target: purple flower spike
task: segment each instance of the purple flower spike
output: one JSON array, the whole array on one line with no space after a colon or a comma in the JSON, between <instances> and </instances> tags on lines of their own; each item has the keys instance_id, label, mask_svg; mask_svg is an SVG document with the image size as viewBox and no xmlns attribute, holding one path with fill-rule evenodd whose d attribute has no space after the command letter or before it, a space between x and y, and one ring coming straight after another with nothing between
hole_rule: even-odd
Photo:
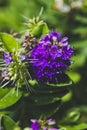
<instances>
[{"instance_id":1,"label":"purple flower spike","mask_svg":"<svg viewBox=\"0 0 87 130\"><path fill-rule=\"evenodd\" d=\"M71 64L70 58L72 57L73 49L69 44L68 46L68 39L67 37L61 38L61 33L53 32L51 32L48 34L40 40L40 41L31 51L30 57L33 59L38 59L32 63L32 67L35 77L36 78L41 81L45 82L54 83L58 83L57 79L58 75L65 73L67 69Z\"/></svg>"},{"instance_id":2,"label":"purple flower spike","mask_svg":"<svg viewBox=\"0 0 87 130\"><path fill-rule=\"evenodd\" d=\"M7 65L9 65L13 60L11 56L9 56L11 55L5 52L4 53L4 59Z\"/></svg>"}]
</instances>

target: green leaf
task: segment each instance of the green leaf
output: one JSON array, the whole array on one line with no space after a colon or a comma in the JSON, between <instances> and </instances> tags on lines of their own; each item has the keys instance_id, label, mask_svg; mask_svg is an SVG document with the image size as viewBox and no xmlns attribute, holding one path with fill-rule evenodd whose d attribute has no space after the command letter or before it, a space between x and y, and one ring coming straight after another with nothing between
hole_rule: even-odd
<instances>
[{"instance_id":1,"label":"green leaf","mask_svg":"<svg viewBox=\"0 0 87 130\"><path fill-rule=\"evenodd\" d=\"M63 102L66 102L70 100L72 96L72 92L71 91L65 95L61 98Z\"/></svg>"},{"instance_id":2,"label":"green leaf","mask_svg":"<svg viewBox=\"0 0 87 130\"><path fill-rule=\"evenodd\" d=\"M31 94L29 97L30 101L28 100L30 103L29 108L30 106L29 111L30 109L29 113L31 113L31 117L33 117L37 116L39 118L40 115L47 117L48 117L54 114L59 108L61 104L61 97L62 97L67 93L69 92L69 89L72 84L72 82L68 76L64 74L65 75L60 75L62 76L58 77L58 81L61 81L56 84L49 84L41 82L37 82L34 80L35 81L30 80L29 82L35 91L35 93Z\"/></svg>"},{"instance_id":3,"label":"green leaf","mask_svg":"<svg viewBox=\"0 0 87 130\"><path fill-rule=\"evenodd\" d=\"M65 78L63 82L62 80L62 83L56 84L50 84L39 82L34 81L36 80L29 80L30 85L32 86L35 91L35 95L36 93L38 98L38 95L43 95L44 98L44 95L48 97L49 96L50 98L50 95L54 95L52 96L57 97L59 98L63 96L68 93L70 88L72 87L70 87L72 84L72 82L68 76L63 77ZM61 77L60 75L61 79L64 79Z\"/></svg>"},{"instance_id":4,"label":"green leaf","mask_svg":"<svg viewBox=\"0 0 87 130\"><path fill-rule=\"evenodd\" d=\"M87 24L87 18L83 15L78 14L75 16L75 20L76 20L81 23L83 24Z\"/></svg>"},{"instance_id":5,"label":"green leaf","mask_svg":"<svg viewBox=\"0 0 87 130\"><path fill-rule=\"evenodd\" d=\"M34 27L34 28L31 33L38 38L39 37L43 34L43 30L44 24L42 23L38 25Z\"/></svg>"},{"instance_id":6,"label":"green leaf","mask_svg":"<svg viewBox=\"0 0 87 130\"><path fill-rule=\"evenodd\" d=\"M0 109L5 109L13 105L21 98L22 94L19 90L17 95L17 93L13 87L12 89L10 89L6 94L6 90L1 90L0 94L1 93L3 93L1 97L0 98ZM4 91L5 91L5 92L4 93Z\"/></svg>"},{"instance_id":7,"label":"green leaf","mask_svg":"<svg viewBox=\"0 0 87 130\"><path fill-rule=\"evenodd\" d=\"M48 84L49 86L54 87L63 87L67 86L72 85L72 81L70 80L69 82L56 84Z\"/></svg>"},{"instance_id":8,"label":"green leaf","mask_svg":"<svg viewBox=\"0 0 87 130\"><path fill-rule=\"evenodd\" d=\"M72 44L75 49L83 49L87 47L87 40L81 40L83 41L79 41L72 43Z\"/></svg>"},{"instance_id":9,"label":"green leaf","mask_svg":"<svg viewBox=\"0 0 87 130\"><path fill-rule=\"evenodd\" d=\"M0 37L2 42L3 42L5 49L9 52L13 52L15 50L20 48L20 43L13 37L9 34L5 33L0 33Z\"/></svg>"},{"instance_id":10,"label":"green leaf","mask_svg":"<svg viewBox=\"0 0 87 130\"><path fill-rule=\"evenodd\" d=\"M7 88L2 88L4 89L0 88L0 99L4 97L4 95L6 95L9 91L9 89Z\"/></svg>"},{"instance_id":11,"label":"green leaf","mask_svg":"<svg viewBox=\"0 0 87 130\"><path fill-rule=\"evenodd\" d=\"M66 116L66 121L69 122L75 122L79 120L80 116L80 112L76 110L69 112L68 113Z\"/></svg>"},{"instance_id":12,"label":"green leaf","mask_svg":"<svg viewBox=\"0 0 87 130\"><path fill-rule=\"evenodd\" d=\"M86 35L87 33L87 27L83 27L81 26L73 30L74 35L75 34Z\"/></svg>"},{"instance_id":13,"label":"green leaf","mask_svg":"<svg viewBox=\"0 0 87 130\"><path fill-rule=\"evenodd\" d=\"M65 128L67 130L86 130L87 128L87 124L85 123L80 123L82 124L70 125L72 126L68 125L62 127L60 128Z\"/></svg>"},{"instance_id":14,"label":"green leaf","mask_svg":"<svg viewBox=\"0 0 87 130\"><path fill-rule=\"evenodd\" d=\"M5 130L15 130L15 129L17 126L17 124L9 117L5 115L3 115L2 118L2 126L4 129Z\"/></svg>"},{"instance_id":15,"label":"green leaf","mask_svg":"<svg viewBox=\"0 0 87 130\"><path fill-rule=\"evenodd\" d=\"M32 97L36 96L34 97L38 96L37 97L39 96L40 99L40 95L42 97L43 95L43 98L47 96L47 97L51 97L51 94L54 98L55 97L61 98L62 97L70 91L65 87L66 88L61 87L53 89L54 88L50 88L50 90L47 86L47 89L45 85L45 88L43 85L43 89L41 86L41 88L37 86L36 85L34 89L35 93L31 94L30 97L32 96ZM33 87L33 86L32 85L32 87Z\"/></svg>"},{"instance_id":16,"label":"green leaf","mask_svg":"<svg viewBox=\"0 0 87 130\"><path fill-rule=\"evenodd\" d=\"M29 25L30 30L29 30L31 34L32 34L38 38L42 35L44 35L48 33L49 31L47 24L43 21L39 21L38 23L34 25L35 24L31 24L31 26L29 23L30 27Z\"/></svg>"},{"instance_id":17,"label":"green leaf","mask_svg":"<svg viewBox=\"0 0 87 130\"><path fill-rule=\"evenodd\" d=\"M54 84L56 83L52 84L54 83L46 83L46 85L48 88L52 88L55 89L56 88L67 87L71 85L72 85L72 81L69 77L69 76L65 74L62 74L57 77L58 79L58 83Z\"/></svg>"},{"instance_id":18,"label":"green leaf","mask_svg":"<svg viewBox=\"0 0 87 130\"><path fill-rule=\"evenodd\" d=\"M46 23L44 23L43 29L43 33L42 31L43 35L44 35L48 33L49 31L48 27Z\"/></svg>"},{"instance_id":19,"label":"green leaf","mask_svg":"<svg viewBox=\"0 0 87 130\"><path fill-rule=\"evenodd\" d=\"M52 115L57 112L61 104L61 100L60 100L56 102L51 104L45 105L35 106L37 105L30 105L29 108L29 112L31 117L35 117L39 118L40 116L44 117L48 117L47 118L51 116Z\"/></svg>"},{"instance_id":20,"label":"green leaf","mask_svg":"<svg viewBox=\"0 0 87 130\"><path fill-rule=\"evenodd\" d=\"M65 73L64 75L60 75L58 78L58 82L59 81L61 82L57 83L52 84L54 83L50 83L36 82L35 80L31 81L33 80L29 80L29 83L32 85L30 86L34 86L32 87L36 89L43 90L43 92L46 88L46 92L48 90L52 90L59 89L60 90L62 88L66 88L72 85L72 81Z\"/></svg>"},{"instance_id":21,"label":"green leaf","mask_svg":"<svg viewBox=\"0 0 87 130\"><path fill-rule=\"evenodd\" d=\"M10 109L9 111L5 110L7 111L0 111L0 115L3 115L1 114L5 115L10 114Z\"/></svg>"},{"instance_id":22,"label":"green leaf","mask_svg":"<svg viewBox=\"0 0 87 130\"><path fill-rule=\"evenodd\" d=\"M72 60L75 61L74 64L71 65L72 68L75 68L80 67L84 65L86 60L86 56L81 53L82 54L79 54L75 56L73 56ZM79 59L80 59L80 60L79 61Z\"/></svg>"},{"instance_id":23,"label":"green leaf","mask_svg":"<svg viewBox=\"0 0 87 130\"><path fill-rule=\"evenodd\" d=\"M79 73L75 72L68 72L69 77L72 79L74 83L76 83L80 81L81 77Z\"/></svg>"},{"instance_id":24,"label":"green leaf","mask_svg":"<svg viewBox=\"0 0 87 130\"><path fill-rule=\"evenodd\" d=\"M31 99L33 104L38 105L45 105L53 103L59 101L61 99L58 97L58 93L57 95L51 94L31 94L30 99Z\"/></svg>"},{"instance_id":25,"label":"green leaf","mask_svg":"<svg viewBox=\"0 0 87 130\"><path fill-rule=\"evenodd\" d=\"M69 88L70 86L63 86L63 87L58 87L57 85L56 87L55 86L53 87L46 84L42 84L40 83L40 84L36 84L35 81L33 82L33 81L30 81L30 83L33 88L35 92L35 93L34 92L32 96L34 96L37 95L37 98L39 96L40 99L40 96L42 97L43 96L43 98L47 96L48 98L51 97L51 94L54 98L57 97L57 98L60 98L62 97L69 92ZM39 96L39 95L41 95ZM31 97L31 96L30 97Z\"/></svg>"}]
</instances>

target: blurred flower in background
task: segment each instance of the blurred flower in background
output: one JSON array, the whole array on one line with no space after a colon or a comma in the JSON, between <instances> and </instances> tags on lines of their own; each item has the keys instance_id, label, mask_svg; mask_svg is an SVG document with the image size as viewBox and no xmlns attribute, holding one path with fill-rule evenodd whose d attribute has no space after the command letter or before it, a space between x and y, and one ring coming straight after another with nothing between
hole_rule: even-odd
<instances>
[{"instance_id":1,"label":"blurred flower in background","mask_svg":"<svg viewBox=\"0 0 87 130\"><path fill-rule=\"evenodd\" d=\"M84 0L68 0L66 3L65 0L55 0L55 8L59 10L60 12L67 13L72 9L70 8L78 8L82 7Z\"/></svg>"},{"instance_id":2,"label":"blurred flower in background","mask_svg":"<svg viewBox=\"0 0 87 130\"><path fill-rule=\"evenodd\" d=\"M71 6L71 8L78 8L82 7L84 0L70 0Z\"/></svg>"},{"instance_id":3,"label":"blurred flower in background","mask_svg":"<svg viewBox=\"0 0 87 130\"><path fill-rule=\"evenodd\" d=\"M57 9L61 12L66 13L70 11L70 7L66 4L65 5L64 0L55 0L55 5L56 9Z\"/></svg>"}]
</instances>

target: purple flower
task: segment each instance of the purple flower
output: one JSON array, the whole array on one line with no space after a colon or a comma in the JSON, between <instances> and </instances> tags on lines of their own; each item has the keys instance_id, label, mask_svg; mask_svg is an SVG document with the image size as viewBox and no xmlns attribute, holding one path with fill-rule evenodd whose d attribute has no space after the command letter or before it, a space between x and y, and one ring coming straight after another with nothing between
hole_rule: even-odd
<instances>
[{"instance_id":1,"label":"purple flower","mask_svg":"<svg viewBox=\"0 0 87 130\"><path fill-rule=\"evenodd\" d=\"M67 69L71 64L70 58L72 57L73 49L69 44L68 46L68 39L67 37L61 38L61 33L53 32L51 32L48 34L39 41L41 42L37 43L37 44L31 51L30 57L34 59L38 59L32 63L32 67L35 77L36 78L41 81L48 82L58 82L57 80L57 76L66 72Z\"/></svg>"},{"instance_id":2,"label":"purple flower","mask_svg":"<svg viewBox=\"0 0 87 130\"><path fill-rule=\"evenodd\" d=\"M31 128L33 129L31 130L40 130L40 126L38 120L32 119L31 121L32 123L30 127Z\"/></svg>"},{"instance_id":3,"label":"purple flower","mask_svg":"<svg viewBox=\"0 0 87 130\"><path fill-rule=\"evenodd\" d=\"M8 53L4 52L3 57L4 55L4 59L7 65L9 65L13 60L11 56L11 53Z\"/></svg>"},{"instance_id":4,"label":"purple flower","mask_svg":"<svg viewBox=\"0 0 87 130\"><path fill-rule=\"evenodd\" d=\"M35 119L31 119L32 124L31 124L30 128L33 130L59 130L56 128L51 127L57 123L52 119L51 118L47 120L38 119L40 120Z\"/></svg>"}]
</instances>

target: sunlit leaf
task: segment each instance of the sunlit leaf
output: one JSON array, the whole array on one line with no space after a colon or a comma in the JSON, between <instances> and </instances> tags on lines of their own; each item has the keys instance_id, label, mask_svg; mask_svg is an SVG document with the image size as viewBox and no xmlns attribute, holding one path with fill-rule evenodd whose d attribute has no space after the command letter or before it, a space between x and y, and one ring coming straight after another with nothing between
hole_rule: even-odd
<instances>
[{"instance_id":1,"label":"sunlit leaf","mask_svg":"<svg viewBox=\"0 0 87 130\"><path fill-rule=\"evenodd\" d=\"M85 123L80 123L82 124L77 124L73 125L69 126L71 125L67 125L60 128L65 128L65 130L86 130L87 128L87 124Z\"/></svg>"},{"instance_id":2,"label":"sunlit leaf","mask_svg":"<svg viewBox=\"0 0 87 130\"><path fill-rule=\"evenodd\" d=\"M72 79L74 83L76 83L80 81L81 77L79 73L75 72L68 72L69 77Z\"/></svg>"},{"instance_id":3,"label":"sunlit leaf","mask_svg":"<svg viewBox=\"0 0 87 130\"><path fill-rule=\"evenodd\" d=\"M2 41L5 48L8 52L13 52L15 50L20 48L20 43L13 37L12 36L12 35L5 33L0 33L0 35L1 41Z\"/></svg>"},{"instance_id":4,"label":"sunlit leaf","mask_svg":"<svg viewBox=\"0 0 87 130\"><path fill-rule=\"evenodd\" d=\"M1 95L4 95L0 97L0 109L4 109L9 107L16 103L20 98L21 98L22 94L19 90L18 95L17 93L14 89L15 88L10 89L7 93L6 90L1 90L3 94ZM4 93L4 91L5 91L5 92Z\"/></svg>"},{"instance_id":5,"label":"sunlit leaf","mask_svg":"<svg viewBox=\"0 0 87 130\"><path fill-rule=\"evenodd\" d=\"M72 92L70 90L70 92L63 96L61 99L63 102L66 102L70 100L72 96Z\"/></svg>"},{"instance_id":6,"label":"sunlit leaf","mask_svg":"<svg viewBox=\"0 0 87 130\"><path fill-rule=\"evenodd\" d=\"M43 23L36 25L38 26L33 27L35 28L31 30L33 31L31 32L34 36L39 37L42 35L44 35L48 33L49 31L49 30L46 23L42 22Z\"/></svg>"}]
</instances>

